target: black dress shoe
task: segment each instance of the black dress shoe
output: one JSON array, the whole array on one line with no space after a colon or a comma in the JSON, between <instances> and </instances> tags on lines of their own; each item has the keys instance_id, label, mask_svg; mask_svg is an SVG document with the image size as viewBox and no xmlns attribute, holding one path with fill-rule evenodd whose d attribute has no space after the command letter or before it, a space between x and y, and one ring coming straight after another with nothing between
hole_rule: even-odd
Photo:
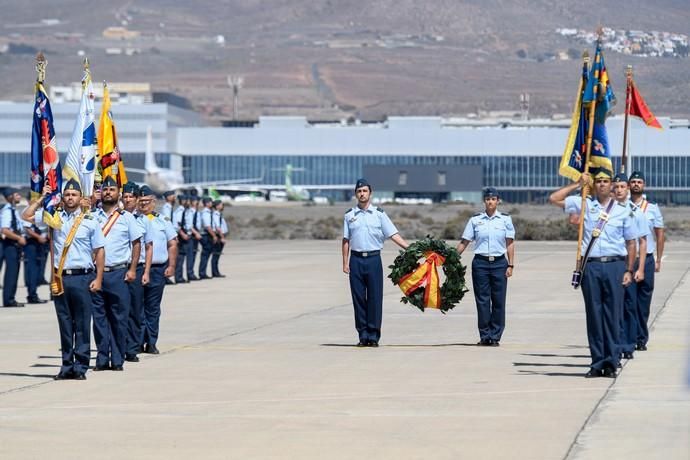
<instances>
[{"instance_id":1,"label":"black dress shoe","mask_svg":"<svg viewBox=\"0 0 690 460\"><path fill-rule=\"evenodd\" d=\"M602 374L600 370L594 369L590 369L585 375L584 377L587 378L593 378L600 377Z\"/></svg>"},{"instance_id":2,"label":"black dress shoe","mask_svg":"<svg viewBox=\"0 0 690 460\"><path fill-rule=\"evenodd\" d=\"M497 347L501 346L498 340L492 340L494 339L490 340L490 346Z\"/></svg>"},{"instance_id":3,"label":"black dress shoe","mask_svg":"<svg viewBox=\"0 0 690 460\"><path fill-rule=\"evenodd\" d=\"M379 345L377 341L371 341L373 340L368 341L368 347L375 347L373 348L379 347Z\"/></svg>"},{"instance_id":4,"label":"black dress shoe","mask_svg":"<svg viewBox=\"0 0 690 460\"><path fill-rule=\"evenodd\" d=\"M476 344L479 346L491 346L491 340L489 339L482 339Z\"/></svg>"},{"instance_id":5,"label":"black dress shoe","mask_svg":"<svg viewBox=\"0 0 690 460\"><path fill-rule=\"evenodd\" d=\"M93 370L97 372L111 370L111 367L108 365L97 365L95 366L94 366Z\"/></svg>"},{"instance_id":6,"label":"black dress shoe","mask_svg":"<svg viewBox=\"0 0 690 460\"><path fill-rule=\"evenodd\" d=\"M175 279L175 284L183 284L188 282L184 279Z\"/></svg>"},{"instance_id":7,"label":"black dress shoe","mask_svg":"<svg viewBox=\"0 0 690 460\"><path fill-rule=\"evenodd\" d=\"M171 285L176 284L173 281L168 278L165 279L165 284L167 285Z\"/></svg>"},{"instance_id":8,"label":"black dress shoe","mask_svg":"<svg viewBox=\"0 0 690 460\"><path fill-rule=\"evenodd\" d=\"M636 345L636 350L641 351L647 351L647 346L644 344L640 343Z\"/></svg>"},{"instance_id":9,"label":"black dress shoe","mask_svg":"<svg viewBox=\"0 0 690 460\"><path fill-rule=\"evenodd\" d=\"M26 306L22 303L19 303L15 301L13 301L6 304L3 306L6 308L18 307L22 307Z\"/></svg>"},{"instance_id":10,"label":"black dress shoe","mask_svg":"<svg viewBox=\"0 0 690 460\"><path fill-rule=\"evenodd\" d=\"M52 378L55 380L64 380L73 379L74 377L72 372L70 370L69 372L63 373L59 373Z\"/></svg>"},{"instance_id":11,"label":"black dress shoe","mask_svg":"<svg viewBox=\"0 0 690 460\"><path fill-rule=\"evenodd\" d=\"M85 374L78 374L73 377L74 380L85 380L87 379Z\"/></svg>"},{"instance_id":12,"label":"black dress shoe","mask_svg":"<svg viewBox=\"0 0 690 460\"><path fill-rule=\"evenodd\" d=\"M43 304L49 302L46 300L44 300L37 297L31 297L27 299L27 303L30 304Z\"/></svg>"},{"instance_id":13,"label":"black dress shoe","mask_svg":"<svg viewBox=\"0 0 690 460\"><path fill-rule=\"evenodd\" d=\"M220 274L214 274L213 277L216 278L226 278L226 275Z\"/></svg>"},{"instance_id":14,"label":"black dress shoe","mask_svg":"<svg viewBox=\"0 0 690 460\"><path fill-rule=\"evenodd\" d=\"M611 378L615 378L617 377L617 373L615 369L608 367L604 369L603 368L602 375L604 377Z\"/></svg>"},{"instance_id":15,"label":"black dress shoe","mask_svg":"<svg viewBox=\"0 0 690 460\"><path fill-rule=\"evenodd\" d=\"M356 345L356 347L367 347L368 345L368 341L360 340Z\"/></svg>"},{"instance_id":16,"label":"black dress shoe","mask_svg":"<svg viewBox=\"0 0 690 460\"><path fill-rule=\"evenodd\" d=\"M622 356L623 356L623 359L628 359L626 360L634 359L634 357L633 352L624 352Z\"/></svg>"},{"instance_id":17,"label":"black dress shoe","mask_svg":"<svg viewBox=\"0 0 690 460\"><path fill-rule=\"evenodd\" d=\"M126 355L125 360L125 361L130 362L138 362L141 360L135 355Z\"/></svg>"},{"instance_id":18,"label":"black dress shoe","mask_svg":"<svg viewBox=\"0 0 690 460\"><path fill-rule=\"evenodd\" d=\"M200 280L212 279L211 278L211 277L205 275L201 275L197 278Z\"/></svg>"},{"instance_id":19,"label":"black dress shoe","mask_svg":"<svg viewBox=\"0 0 690 460\"><path fill-rule=\"evenodd\" d=\"M148 354L158 354L160 353L158 349L157 349L155 345L148 344L147 346L146 344L145 350L144 352Z\"/></svg>"},{"instance_id":20,"label":"black dress shoe","mask_svg":"<svg viewBox=\"0 0 690 460\"><path fill-rule=\"evenodd\" d=\"M116 365L111 368L112 371L122 371L124 370L123 365Z\"/></svg>"},{"instance_id":21,"label":"black dress shoe","mask_svg":"<svg viewBox=\"0 0 690 460\"><path fill-rule=\"evenodd\" d=\"M191 281L198 281L199 279L200 278L196 276L195 276L188 277L188 280Z\"/></svg>"}]
</instances>

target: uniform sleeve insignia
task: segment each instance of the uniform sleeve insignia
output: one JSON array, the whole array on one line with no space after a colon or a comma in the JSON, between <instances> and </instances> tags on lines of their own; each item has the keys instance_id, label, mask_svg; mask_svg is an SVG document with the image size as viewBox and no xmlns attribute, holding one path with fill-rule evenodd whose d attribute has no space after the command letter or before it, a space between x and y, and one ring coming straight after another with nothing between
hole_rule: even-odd
<instances>
[{"instance_id":1,"label":"uniform sleeve insignia","mask_svg":"<svg viewBox=\"0 0 690 460\"><path fill-rule=\"evenodd\" d=\"M383 209L379 207L377 207L376 210L382 213L385 213Z\"/></svg>"}]
</instances>

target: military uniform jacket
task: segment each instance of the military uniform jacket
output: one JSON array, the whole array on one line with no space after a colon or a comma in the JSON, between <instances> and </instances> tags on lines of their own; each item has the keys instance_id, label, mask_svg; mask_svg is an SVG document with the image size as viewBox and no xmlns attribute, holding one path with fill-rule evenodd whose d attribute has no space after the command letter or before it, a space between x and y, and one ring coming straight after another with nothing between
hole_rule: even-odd
<instances>
[{"instance_id":1,"label":"military uniform jacket","mask_svg":"<svg viewBox=\"0 0 690 460\"><path fill-rule=\"evenodd\" d=\"M380 208L370 205L365 209L361 209L357 206L350 209L344 214L343 234L343 238L349 241L350 249L354 251L361 252L380 250L383 248L384 241L399 232L385 212Z\"/></svg>"},{"instance_id":2,"label":"military uniform jacket","mask_svg":"<svg viewBox=\"0 0 690 460\"><path fill-rule=\"evenodd\" d=\"M466 225L461 239L474 242L474 252L481 255L499 257L505 254L507 249L506 239L515 239L515 229L513 225L512 219L509 214L496 211L492 216L488 216L486 212L477 213L472 216Z\"/></svg>"}]
</instances>

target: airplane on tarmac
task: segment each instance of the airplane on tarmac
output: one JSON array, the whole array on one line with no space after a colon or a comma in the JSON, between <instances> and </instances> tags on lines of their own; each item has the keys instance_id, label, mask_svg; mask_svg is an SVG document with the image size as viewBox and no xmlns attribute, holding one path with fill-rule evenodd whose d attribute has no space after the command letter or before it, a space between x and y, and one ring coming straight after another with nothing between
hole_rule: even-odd
<instances>
[{"instance_id":1,"label":"airplane on tarmac","mask_svg":"<svg viewBox=\"0 0 690 460\"><path fill-rule=\"evenodd\" d=\"M262 177L231 180L200 182L185 182L181 171L168 168L163 168L157 165L153 151L152 130L150 126L147 129L145 157L144 169L126 167L127 172L139 173L143 175L143 182L147 184L156 193L161 194L169 190L178 191L176 190L194 189L198 190L211 187L220 190L225 190L225 186L233 184L246 184L263 180L263 173Z\"/></svg>"},{"instance_id":2,"label":"airplane on tarmac","mask_svg":"<svg viewBox=\"0 0 690 460\"><path fill-rule=\"evenodd\" d=\"M312 197L312 191L327 190L341 190L346 191L354 189L352 184L320 185L294 185L292 182L292 173L296 171L304 171L306 168L294 167L289 163L283 168L276 168L276 170L284 171L284 184L230 184L217 189L226 191L243 192L247 194L260 194L267 197L271 201L315 201L321 197ZM244 194L240 194L236 196L236 200L245 201L251 201L244 199Z\"/></svg>"}]
</instances>

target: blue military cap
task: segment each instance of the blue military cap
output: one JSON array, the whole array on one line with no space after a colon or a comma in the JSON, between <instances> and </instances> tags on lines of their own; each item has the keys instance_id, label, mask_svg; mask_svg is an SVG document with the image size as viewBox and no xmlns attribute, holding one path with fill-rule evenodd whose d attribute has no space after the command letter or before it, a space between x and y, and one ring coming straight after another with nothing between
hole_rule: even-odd
<instances>
[{"instance_id":1,"label":"blue military cap","mask_svg":"<svg viewBox=\"0 0 690 460\"><path fill-rule=\"evenodd\" d=\"M212 205L214 207L219 206L217 205L221 204L221 200L217 199L215 200L213 200Z\"/></svg>"},{"instance_id":2,"label":"blue military cap","mask_svg":"<svg viewBox=\"0 0 690 460\"><path fill-rule=\"evenodd\" d=\"M198 201L199 199L198 195L194 194L191 194L189 197L189 199L193 202Z\"/></svg>"},{"instance_id":3,"label":"blue military cap","mask_svg":"<svg viewBox=\"0 0 690 460\"><path fill-rule=\"evenodd\" d=\"M644 174L640 171L633 171L630 176L629 180L638 179L645 181L645 179Z\"/></svg>"},{"instance_id":4,"label":"blue military cap","mask_svg":"<svg viewBox=\"0 0 690 460\"><path fill-rule=\"evenodd\" d=\"M175 192L171 190L170 190L163 192L163 197L165 197L166 198L175 194Z\"/></svg>"},{"instance_id":5,"label":"blue military cap","mask_svg":"<svg viewBox=\"0 0 690 460\"><path fill-rule=\"evenodd\" d=\"M153 190L147 185L142 185L139 189L139 195L140 197L149 196L153 196L154 194Z\"/></svg>"},{"instance_id":6,"label":"blue military cap","mask_svg":"<svg viewBox=\"0 0 690 460\"><path fill-rule=\"evenodd\" d=\"M495 187L486 187L483 191L483 198L495 197L499 197L499 193Z\"/></svg>"},{"instance_id":7,"label":"blue military cap","mask_svg":"<svg viewBox=\"0 0 690 460\"><path fill-rule=\"evenodd\" d=\"M185 194L181 194L179 195L178 196L178 201L181 202L189 199L189 196Z\"/></svg>"},{"instance_id":8,"label":"blue military cap","mask_svg":"<svg viewBox=\"0 0 690 460\"><path fill-rule=\"evenodd\" d=\"M594 168L590 170L590 175L595 179L600 178L604 178L613 179L613 172L608 169L600 167L601 168Z\"/></svg>"},{"instance_id":9,"label":"blue military cap","mask_svg":"<svg viewBox=\"0 0 690 460\"><path fill-rule=\"evenodd\" d=\"M624 173L618 173L614 176L613 181L614 182L628 182L628 178L626 174Z\"/></svg>"},{"instance_id":10,"label":"blue military cap","mask_svg":"<svg viewBox=\"0 0 690 460\"><path fill-rule=\"evenodd\" d=\"M64 187L64 190L75 190L81 193L81 188L80 184L77 180L73 179L69 179L71 180L68 180Z\"/></svg>"},{"instance_id":11,"label":"blue military cap","mask_svg":"<svg viewBox=\"0 0 690 460\"><path fill-rule=\"evenodd\" d=\"M202 199L203 204L212 203L212 199L210 197L206 196L205 195Z\"/></svg>"},{"instance_id":12,"label":"blue military cap","mask_svg":"<svg viewBox=\"0 0 690 460\"><path fill-rule=\"evenodd\" d=\"M137 184L131 181L128 181L127 183L123 185L123 193L131 193L136 194L138 188Z\"/></svg>"},{"instance_id":13,"label":"blue military cap","mask_svg":"<svg viewBox=\"0 0 690 460\"><path fill-rule=\"evenodd\" d=\"M11 196L15 193L19 193L19 189L12 187L7 187L3 190L3 194L5 197L9 197Z\"/></svg>"},{"instance_id":14,"label":"blue military cap","mask_svg":"<svg viewBox=\"0 0 690 460\"><path fill-rule=\"evenodd\" d=\"M361 178L356 181L355 190L356 190L363 187L368 187L371 191L371 187L372 188L370 184L366 179L362 178Z\"/></svg>"},{"instance_id":15,"label":"blue military cap","mask_svg":"<svg viewBox=\"0 0 690 460\"><path fill-rule=\"evenodd\" d=\"M118 184L114 177L109 175L104 179L102 183L102 187L118 187Z\"/></svg>"}]
</instances>

